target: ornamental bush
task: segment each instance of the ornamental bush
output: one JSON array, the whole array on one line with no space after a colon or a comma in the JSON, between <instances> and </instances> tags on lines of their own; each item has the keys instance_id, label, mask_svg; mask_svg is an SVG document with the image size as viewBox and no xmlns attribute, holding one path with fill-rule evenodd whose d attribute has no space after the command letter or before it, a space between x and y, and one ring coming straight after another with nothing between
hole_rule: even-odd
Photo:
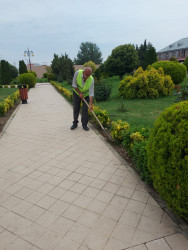
<instances>
[{"instance_id":1,"label":"ornamental bush","mask_svg":"<svg viewBox=\"0 0 188 250\"><path fill-rule=\"evenodd\" d=\"M163 111L154 124L154 128L149 138L147 146L148 168L151 173L151 175L155 189L157 190L163 199L167 202L168 206L174 210L177 214L181 216L188 221L188 178L188 101L182 101L171 106Z\"/></svg>"},{"instance_id":2,"label":"ornamental bush","mask_svg":"<svg viewBox=\"0 0 188 250\"><path fill-rule=\"evenodd\" d=\"M165 76L162 67L158 70L151 68L145 71L140 67L136 70L136 71L133 76L128 76L120 82L119 91L119 95L123 97L128 99L139 98L156 98L160 96L170 95L171 94L174 87L174 85L170 77L171 76Z\"/></svg>"},{"instance_id":3,"label":"ornamental bush","mask_svg":"<svg viewBox=\"0 0 188 250\"><path fill-rule=\"evenodd\" d=\"M47 76L47 78L49 82L54 80L55 78L55 74L53 73L48 73Z\"/></svg>"},{"instance_id":4,"label":"ornamental bush","mask_svg":"<svg viewBox=\"0 0 188 250\"><path fill-rule=\"evenodd\" d=\"M174 84L178 84L182 82L184 79L186 75L187 70L185 65L178 63L180 62L168 61L160 61L153 63L151 66L155 68L156 69L163 68L165 75L170 75Z\"/></svg>"},{"instance_id":5,"label":"ornamental bush","mask_svg":"<svg viewBox=\"0 0 188 250\"><path fill-rule=\"evenodd\" d=\"M96 64L92 61L91 60L87 62L82 66L86 67L90 67L92 70L92 74L94 74L97 68L96 69Z\"/></svg>"},{"instance_id":6,"label":"ornamental bush","mask_svg":"<svg viewBox=\"0 0 188 250\"><path fill-rule=\"evenodd\" d=\"M104 82L105 81L102 81L95 84L95 97L96 101L103 101L107 100L110 96L112 87L112 85Z\"/></svg>"},{"instance_id":7,"label":"ornamental bush","mask_svg":"<svg viewBox=\"0 0 188 250\"><path fill-rule=\"evenodd\" d=\"M111 134L112 138L119 142L122 142L124 139L125 134L126 134L130 127L128 123L126 122L121 121L123 120L118 120L117 122L113 121L111 124Z\"/></svg>"},{"instance_id":8,"label":"ornamental bush","mask_svg":"<svg viewBox=\"0 0 188 250\"><path fill-rule=\"evenodd\" d=\"M109 116L107 111L102 109L99 107L93 105L93 110L97 117L104 127L108 127L110 122ZM89 111L89 116L92 117L97 126L99 126L98 122L97 121L90 110Z\"/></svg>"},{"instance_id":9,"label":"ornamental bush","mask_svg":"<svg viewBox=\"0 0 188 250\"><path fill-rule=\"evenodd\" d=\"M37 73L34 71L30 71L29 69L28 73L32 73L37 79Z\"/></svg>"},{"instance_id":10,"label":"ornamental bush","mask_svg":"<svg viewBox=\"0 0 188 250\"><path fill-rule=\"evenodd\" d=\"M19 81L21 85L29 85L29 88L31 88L35 87L36 83L36 77L31 73L24 73L19 76Z\"/></svg>"}]
</instances>

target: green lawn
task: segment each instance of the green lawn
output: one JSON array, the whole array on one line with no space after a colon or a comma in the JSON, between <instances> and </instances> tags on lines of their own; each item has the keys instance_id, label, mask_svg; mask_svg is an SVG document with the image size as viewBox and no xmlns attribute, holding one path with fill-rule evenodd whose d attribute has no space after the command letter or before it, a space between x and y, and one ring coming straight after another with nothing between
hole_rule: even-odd
<instances>
[{"instance_id":1,"label":"green lawn","mask_svg":"<svg viewBox=\"0 0 188 250\"><path fill-rule=\"evenodd\" d=\"M102 102L97 102L96 105L102 107L100 108L105 109L108 111L111 121L115 121L119 119L126 121L131 125L146 127L152 128L156 119L163 110L173 104L177 97L173 95L165 97L161 97L156 99L141 99L129 100L118 97L118 89L120 81L118 76L105 79L105 81L112 84L112 91L109 100ZM72 92L72 86L66 82L64 82L59 84L59 85L68 89ZM186 77L184 81L181 85L184 83L188 83L188 77Z\"/></svg>"},{"instance_id":2,"label":"green lawn","mask_svg":"<svg viewBox=\"0 0 188 250\"><path fill-rule=\"evenodd\" d=\"M0 102L1 102L6 98L17 90L17 88L0 88Z\"/></svg>"},{"instance_id":3,"label":"green lawn","mask_svg":"<svg viewBox=\"0 0 188 250\"><path fill-rule=\"evenodd\" d=\"M68 83L69 82L65 81L62 83L58 83L60 86L65 88L69 90L69 91L73 91L72 84L68 84Z\"/></svg>"},{"instance_id":4,"label":"green lawn","mask_svg":"<svg viewBox=\"0 0 188 250\"><path fill-rule=\"evenodd\" d=\"M104 80L107 82L112 83L112 92L109 101L99 102L96 104L102 108L102 109L106 109L109 113L110 117L110 119L115 121L119 119L126 121L131 125L146 127L153 127L154 123L154 122L161 112L162 111L166 108L173 104L177 97L173 95L165 97L161 97L157 99L141 99L129 100L121 98L118 95L118 89L120 81L118 77L114 77ZM188 83L188 77L186 77L184 81L181 85L184 83Z\"/></svg>"}]
</instances>

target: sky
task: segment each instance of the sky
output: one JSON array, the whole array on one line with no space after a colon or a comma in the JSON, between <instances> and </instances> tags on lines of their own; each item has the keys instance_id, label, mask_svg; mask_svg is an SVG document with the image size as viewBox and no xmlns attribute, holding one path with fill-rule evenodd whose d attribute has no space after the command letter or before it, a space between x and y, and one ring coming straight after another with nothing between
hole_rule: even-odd
<instances>
[{"instance_id":1,"label":"sky","mask_svg":"<svg viewBox=\"0 0 188 250\"><path fill-rule=\"evenodd\" d=\"M24 52L28 49L34 53L34 57L31 57L31 63L45 64L50 65L54 57L54 53L60 55L66 53L73 60L76 58L82 42L91 42L96 44L100 49L102 53L103 63L115 47L126 44L134 44L139 46L144 43L145 39L153 45L157 52L170 44L188 36L188 27L187 29L188 17L187 13L188 7L188 0L92 0L31 0L0 0L0 60L7 60L9 63L18 67L20 59L28 63L28 56L24 57Z\"/></svg>"}]
</instances>

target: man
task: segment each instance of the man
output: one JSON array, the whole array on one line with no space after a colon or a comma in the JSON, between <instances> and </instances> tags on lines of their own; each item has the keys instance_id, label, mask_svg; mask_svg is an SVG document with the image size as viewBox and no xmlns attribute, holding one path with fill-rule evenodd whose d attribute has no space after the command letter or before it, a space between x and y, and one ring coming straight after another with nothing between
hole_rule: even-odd
<instances>
[{"instance_id":1,"label":"man","mask_svg":"<svg viewBox=\"0 0 188 250\"><path fill-rule=\"evenodd\" d=\"M89 128L87 127L88 121L88 108L84 101L83 102L83 98L85 98L86 102L89 103L90 110L93 110L93 106L94 88L94 80L91 74L92 74L92 69L89 67L85 67L84 70L79 70L75 72L73 80L72 85L74 89L73 94L73 117L74 119L72 127L71 125L71 130L73 130L77 128L78 122L78 118L80 110L81 100L82 102L82 116L81 120L83 128L85 131L89 131Z\"/></svg>"}]
</instances>

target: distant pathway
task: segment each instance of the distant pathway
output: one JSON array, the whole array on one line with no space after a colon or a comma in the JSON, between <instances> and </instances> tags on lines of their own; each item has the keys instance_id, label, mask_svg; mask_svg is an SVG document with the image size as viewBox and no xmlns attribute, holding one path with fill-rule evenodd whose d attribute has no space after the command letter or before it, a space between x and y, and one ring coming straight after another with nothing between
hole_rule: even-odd
<instances>
[{"instance_id":1,"label":"distant pathway","mask_svg":"<svg viewBox=\"0 0 188 250\"><path fill-rule=\"evenodd\" d=\"M91 128L89 132L83 130L80 123L78 129L70 131L72 120L72 108L56 90L50 84L38 84L35 88L30 90L28 104L20 106L0 140L0 249L19 250L34 250L38 249L51 250L85 250L89 249L96 250L118 250L122 249L141 250L161 250L165 249L182 250L188 249L188 242L181 232L181 230L160 207L147 192L144 185L128 166L123 164Z\"/></svg>"}]
</instances>

